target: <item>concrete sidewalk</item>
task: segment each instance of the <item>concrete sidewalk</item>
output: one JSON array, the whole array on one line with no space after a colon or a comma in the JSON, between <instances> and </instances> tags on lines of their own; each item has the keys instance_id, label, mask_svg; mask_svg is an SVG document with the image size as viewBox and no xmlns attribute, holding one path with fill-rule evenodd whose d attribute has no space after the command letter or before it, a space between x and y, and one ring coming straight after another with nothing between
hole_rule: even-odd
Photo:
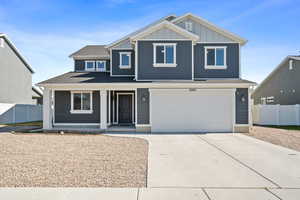
<instances>
[{"instance_id":1,"label":"concrete sidewalk","mask_svg":"<svg viewBox=\"0 0 300 200\"><path fill-rule=\"evenodd\" d=\"M0 199L7 200L281 200L299 200L300 194L300 189L276 189L272 190L260 189L215 189L193 188L144 188L140 189L132 188L0 188Z\"/></svg>"}]
</instances>

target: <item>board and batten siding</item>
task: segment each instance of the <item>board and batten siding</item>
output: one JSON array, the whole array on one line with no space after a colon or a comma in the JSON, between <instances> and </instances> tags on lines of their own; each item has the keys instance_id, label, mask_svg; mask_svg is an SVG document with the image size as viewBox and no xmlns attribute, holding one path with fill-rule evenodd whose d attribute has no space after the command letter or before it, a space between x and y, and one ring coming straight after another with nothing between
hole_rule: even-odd
<instances>
[{"instance_id":1,"label":"board and batten siding","mask_svg":"<svg viewBox=\"0 0 300 200\"><path fill-rule=\"evenodd\" d=\"M112 52L112 62L111 66L112 68L111 73L113 76L122 75L120 76L129 75L134 75L135 73L135 55L134 50L127 50L129 49L119 50L114 49L110 52ZM131 68L129 69L122 69L119 67L120 63L120 52L131 52Z\"/></svg>"},{"instance_id":2,"label":"board and batten siding","mask_svg":"<svg viewBox=\"0 0 300 200\"><path fill-rule=\"evenodd\" d=\"M85 61L106 61L106 71L108 71L109 73L110 69L110 60L104 59L89 59L85 60L74 60L74 71L85 71Z\"/></svg>"},{"instance_id":3,"label":"board and batten siding","mask_svg":"<svg viewBox=\"0 0 300 200\"><path fill-rule=\"evenodd\" d=\"M194 20L188 18L176 24L177 25L185 29L185 22L192 22L192 30L191 32L199 36L199 42L212 42L229 43L234 42L234 41L226 37L219 33L218 33L199 23Z\"/></svg>"},{"instance_id":4,"label":"board and batten siding","mask_svg":"<svg viewBox=\"0 0 300 200\"><path fill-rule=\"evenodd\" d=\"M192 41L181 41L175 40L177 41L138 41L138 75L137 79L140 80L192 80ZM153 43L176 43L176 57L177 67L153 67Z\"/></svg>"},{"instance_id":5,"label":"board and batten siding","mask_svg":"<svg viewBox=\"0 0 300 200\"><path fill-rule=\"evenodd\" d=\"M199 43L194 46L194 75L195 79L198 78L239 78L239 44L235 43L226 43L228 44L220 43ZM227 68L225 69L205 69L205 47L207 46L225 46L226 48L226 62Z\"/></svg>"},{"instance_id":6,"label":"board and batten siding","mask_svg":"<svg viewBox=\"0 0 300 200\"><path fill-rule=\"evenodd\" d=\"M55 123L100 123L100 92L98 91L93 91L92 97L93 99L93 113L89 114L74 114L70 113L71 107L71 92L69 91L55 91Z\"/></svg>"},{"instance_id":7,"label":"board and batten siding","mask_svg":"<svg viewBox=\"0 0 300 200\"><path fill-rule=\"evenodd\" d=\"M271 104L290 105L300 104L300 91L299 87L300 83L300 60L293 60L293 68L289 70L289 61L288 59L272 76L265 82L253 93L254 104L261 104L261 98L274 97L272 102L267 102L267 104Z\"/></svg>"},{"instance_id":8,"label":"board and batten siding","mask_svg":"<svg viewBox=\"0 0 300 200\"><path fill-rule=\"evenodd\" d=\"M248 99L249 101L248 94L248 88L238 88L237 87L235 96L236 108L236 124L248 124L249 120L249 108L248 103L249 105ZM245 100L243 103L242 98L246 99Z\"/></svg>"},{"instance_id":9,"label":"board and batten siding","mask_svg":"<svg viewBox=\"0 0 300 200\"><path fill-rule=\"evenodd\" d=\"M150 119L149 105L150 97L149 93L149 89L147 88L137 88L137 124L149 124L150 122L149 117Z\"/></svg>"}]
</instances>

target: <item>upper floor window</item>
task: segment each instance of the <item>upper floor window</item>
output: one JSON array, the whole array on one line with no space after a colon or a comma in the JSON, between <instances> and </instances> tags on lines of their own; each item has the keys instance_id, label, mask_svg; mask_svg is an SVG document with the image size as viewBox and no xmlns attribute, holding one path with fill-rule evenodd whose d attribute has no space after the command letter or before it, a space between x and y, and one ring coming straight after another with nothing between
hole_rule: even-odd
<instances>
[{"instance_id":1,"label":"upper floor window","mask_svg":"<svg viewBox=\"0 0 300 200\"><path fill-rule=\"evenodd\" d=\"M71 94L71 113L91 113L93 112L92 107L92 91L87 91L89 92L83 91L84 92L78 91L72 91Z\"/></svg>"},{"instance_id":2,"label":"upper floor window","mask_svg":"<svg viewBox=\"0 0 300 200\"><path fill-rule=\"evenodd\" d=\"M156 67L175 67L177 66L176 61L176 43L154 43L153 46L153 66Z\"/></svg>"},{"instance_id":3,"label":"upper floor window","mask_svg":"<svg viewBox=\"0 0 300 200\"><path fill-rule=\"evenodd\" d=\"M105 72L106 70L106 61L96 61L96 71Z\"/></svg>"},{"instance_id":4,"label":"upper floor window","mask_svg":"<svg viewBox=\"0 0 300 200\"><path fill-rule=\"evenodd\" d=\"M120 66L118 66L122 69L130 69L131 67L131 52L120 52Z\"/></svg>"},{"instance_id":5,"label":"upper floor window","mask_svg":"<svg viewBox=\"0 0 300 200\"><path fill-rule=\"evenodd\" d=\"M85 70L88 71L94 71L105 72L106 70L106 61L97 61L91 60L89 61L85 61Z\"/></svg>"},{"instance_id":6,"label":"upper floor window","mask_svg":"<svg viewBox=\"0 0 300 200\"><path fill-rule=\"evenodd\" d=\"M189 21L186 21L185 24L185 29L191 32L192 32L193 28L193 23Z\"/></svg>"},{"instance_id":7,"label":"upper floor window","mask_svg":"<svg viewBox=\"0 0 300 200\"><path fill-rule=\"evenodd\" d=\"M225 69L227 68L226 63L226 47L218 47L215 46L211 47L205 47L205 69Z\"/></svg>"},{"instance_id":8,"label":"upper floor window","mask_svg":"<svg viewBox=\"0 0 300 200\"><path fill-rule=\"evenodd\" d=\"M85 70L88 71L95 71L95 61L85 61Z\"/></svg>"}]
</instances>

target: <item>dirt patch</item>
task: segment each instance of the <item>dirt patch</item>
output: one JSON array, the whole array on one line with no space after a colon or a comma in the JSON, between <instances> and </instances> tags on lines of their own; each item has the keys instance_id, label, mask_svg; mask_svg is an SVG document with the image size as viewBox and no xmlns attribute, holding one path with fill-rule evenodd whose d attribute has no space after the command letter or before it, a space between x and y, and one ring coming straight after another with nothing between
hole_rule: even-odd
<instances>
[{"instance_id":1,"label":"dirt patch","mask_svg":"<svg viewBox=\"0 0 300 200\"><path fill-rule=\"evenodd\" d=\"M250 133L245 134L264 141L265 141L278 145L300 151L300 131L292 130L286 130L282 129L265 127L258 126L254 126L250 129Z\"/></svg>"},{"instance_id":2,"label":"dirt patch","mask_svg":"<svg viewBox=\"0 0 300 200\"><path fill-rule=\"evenodd\" d=\"M0 187L146 187L148 145L147 141L142 139L99 135L66 135L28 134L24 135L18 134L4 134L0 136Z\"/></svg>"}]
</instances>

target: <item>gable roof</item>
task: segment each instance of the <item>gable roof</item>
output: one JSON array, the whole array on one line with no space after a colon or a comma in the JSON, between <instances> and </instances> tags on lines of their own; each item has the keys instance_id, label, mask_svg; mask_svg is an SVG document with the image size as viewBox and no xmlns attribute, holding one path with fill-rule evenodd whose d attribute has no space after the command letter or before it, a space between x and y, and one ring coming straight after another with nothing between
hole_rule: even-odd
<instances>
[{"instance_id":1,"label":"gable roof","mask_svg":"<svg viewBox=\"0 0 300 200\"><path fill-rule=\"evenodd\" d=\"M134 41L141 38L156 31L166 27L186 37L192 39L190 40L197 41L199 38L199 36L192 33L174 24L167 21L164 21L160 23L150 27L135 35L129 38Z\"/></svg>"},{"instance_id":2,"label":"gable roof","mask_svg":"<svg viewBox=\"0 0 300 200\"><path fill-rule=\"evenodd\" d=\"M92 58L90 59L97 58L109 58L109 53L107 49L106 50L105 45L88 45L71 54L69 57L74 58Z\"/></svg>"},{"instance_id":3,"label":"gable roof","mask_svg":"<svg viewBox=\"0 0 300 200\"><path fill-rule=\"evenodd\" d=\"M23 63L29 71L33 74L34 72L30 65L28 63L25 59L19 52L19 51L7 36L6 34L0 33L0 38L3 38L14 52L17 56Z\"/></svg>"},{"instance_id":4,"label":"gable roof","mask_svg":"<svg viewBox=\"0 0 300 200\"><path fill-rule=\"evenodd\" d=\"M32 86L32 94L33 92L32 96L37 97L42 97L43 95L41 91L36 88L37 87Z\"/></svg>"},{"instance_id":5,"label":"gable roof","mask_svg":"<svg viewBox=\"0 0 300 200\"><path fill-rule=\"evenodd\" d=\"M176 23L175 24L180 22L186 18L190 18L194 20L212 30L226 37L230 38L230 39L239 43L242 45L246 44L247 40L228 31L219 27L208 21L202 18L191 13L188 13L171 21L172 23Z\"/></svg>"},{"instance_id":6,"label":"gable roof","mask_svg":"<svg viewBox=\"0 0 300 200\"><path fill-rule=\"evenodd\" d=\"M285 57L275 69L261 82L253 92L252 95L254 95L269 79L271 79L274 74L285 65L287 61L291 59L295 60L299 60L300 62L300 56L288 56L286 57Z\"/></svg>"},{"instance_id":7,"label":"gable roof","mask_svg":"<svg viewBox=\"0 0 300 200\"><path fill-rule=\"evenodd\" d=\"M106 46L106 48L111 48L116 45L127 39L128 39L133 36L152 26L166 20L169 21L174 20L176 17L176 15L169 15L167 16L166 16L142 28L127 35L118 40L115 41Z\"/></svg>"}]
</instances>

